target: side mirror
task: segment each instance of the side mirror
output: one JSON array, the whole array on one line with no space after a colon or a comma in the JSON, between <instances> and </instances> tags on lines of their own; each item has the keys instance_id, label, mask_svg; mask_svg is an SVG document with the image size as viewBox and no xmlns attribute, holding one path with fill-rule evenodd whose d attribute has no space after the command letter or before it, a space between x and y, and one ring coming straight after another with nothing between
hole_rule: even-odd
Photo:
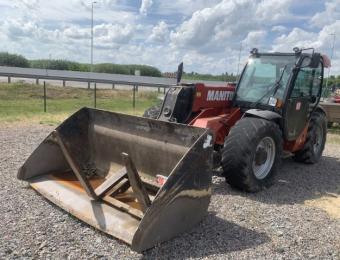
<instances>
[{"instance_id":1,"label":"side mirror","mask_svg":"<svg viewBox=\"0 0 340 260\"><path fill-rule=\"evenodd\" d=\"M313 53L313 54L310 61L309 66L311 68L318 68L321 58L321 57L320 53Z\"/></svg>"},{"instance_id":2,"label":"side mirror","mask_svg":"<svg viewBox=\"0 0 340 260\"><path fill-rule=\"evenodd\" d=\"M182 77L183 71L183 62L181 62L178 67L176 75L177 86L180 82Z\"/></svg>"}]
</instances>

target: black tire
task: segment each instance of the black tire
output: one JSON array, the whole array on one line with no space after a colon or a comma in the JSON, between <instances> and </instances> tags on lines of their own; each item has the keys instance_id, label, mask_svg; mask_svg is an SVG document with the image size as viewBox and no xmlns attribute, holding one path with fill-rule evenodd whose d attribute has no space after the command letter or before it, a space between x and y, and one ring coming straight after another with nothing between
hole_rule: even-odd
<instances>
[{"instance_id":1,"label":"black tire","mask_svg":"<svg viewBox=\"0 0 340 260\"><path fill-rule=\"evenodd\" d=\"M256 192L261 190L265 187L269 187L273 182L273 178L277 168L281 160L282 149L283 145L282 137L282 133L278 125L274 122L263 119L250 117L245 117L237 122L231 129L228 136L226 138L224 146L222 150L222 158L221 162L223 170L223 174L226 178L226 180L232 187L249 192ZM254 160L264 160L262 159L258 159L259 143L266 139L271 140L272 144L276 144L272 152L272 156L265 152L265 160L267 160L271 157L271 161L266 168L266 175L262 178L256 177L253 165ZM257 164L261 167L264 163Z\"/></svg>"},{"instance_id":2,"label":"black tire","mask_svg":"<svg viewBox=\"0 0 340 260\"><path fill-rule=\"evenodd\" d=\"M144 111L143 117L154 119L157 119L159 115L161 108L162 104L160 103L156 105L149 108Z\"/></svg>"},{"instance_id":3,"label":"black tire","mask_svg":"<svg viewBox=\"0 0 340 260\"><path fill-rule=\"evenodd\" d=\"M318 162L322 155L325 146L327 131L327 122L326 115L321 112L314 112L311 117L308 129L306 140L304 145L302 149L296 153L293 157L295 161L304 163L309 164L313 164ZM318 138L318 131L322 132Z\"/></svg>"}]
</instances>

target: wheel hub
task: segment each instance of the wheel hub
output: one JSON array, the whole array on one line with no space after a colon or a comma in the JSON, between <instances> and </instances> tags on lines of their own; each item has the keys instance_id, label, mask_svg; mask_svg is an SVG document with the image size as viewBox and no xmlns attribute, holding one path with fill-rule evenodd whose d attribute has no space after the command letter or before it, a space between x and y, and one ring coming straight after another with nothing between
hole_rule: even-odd
<instances>
[{"instance_id":1,"label":"wheel hub","mask_svg":"<svg viewBox=\"0 0 340 260\"><path fill-rule=\"evenodd\" d=\"M268 156L266 151L263 147L259 147L255 155L255 165L261 165L265 163L267 159L267 155Z\"/></svg>"},{"instance_id":2,"label":"wheel hub","mask_svg":"<svg viewBox=\"0 0 340 260\"><path fill-rule=\"evenodd\" d=\"M321 148L322 140L322 130L320 126L317 126L315 130L315 134L313 142L313 149L315 154L318 154Z\"/></svg>"},{"instance_id":3,"label":"wheel hub","mask_svg":"<svg viewBox=\"0 0 340 260\"><path fill-rule=\"evenodd\" d=\"M260 180L265 178L269 174L271 170L275 160L276 150L276 146L274 141L272 137L267 136L262 139L257 146L252 166L255 177Z\"/></svg>"}]
</instances>

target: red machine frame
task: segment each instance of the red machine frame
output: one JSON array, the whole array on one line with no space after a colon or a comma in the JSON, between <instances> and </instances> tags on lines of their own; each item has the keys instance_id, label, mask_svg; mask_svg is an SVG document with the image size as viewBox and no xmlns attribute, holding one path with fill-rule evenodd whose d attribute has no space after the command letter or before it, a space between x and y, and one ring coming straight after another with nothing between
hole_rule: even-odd
<instances>
[{"instance_id":1,"label":"red machine frame","mask_svg":"<svg viewBox=\"0 0 340 260\"><path fill-rule=\"evenodd\" d=\"M223 145L226 137L228 134L231 128L243 115L239 107L232 107L233 96L235 95L236 83L229 83L225 86L209 86L199 82L196 86L196 91L192 108L192 116L188 124L193 126L210 129L214 134L214 143L218 145ZM284 150L292 152L295 152L302 148L305 142L308 128L308 124L297 139L293 141L284 141Z\"/></svg>"}]
</instances>

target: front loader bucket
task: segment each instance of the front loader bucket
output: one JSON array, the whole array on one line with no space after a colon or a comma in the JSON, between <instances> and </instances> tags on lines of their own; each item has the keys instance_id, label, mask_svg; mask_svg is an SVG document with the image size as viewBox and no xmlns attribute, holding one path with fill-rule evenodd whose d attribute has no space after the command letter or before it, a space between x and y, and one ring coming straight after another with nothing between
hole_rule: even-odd
<instances>
[{"instance_id":1,"label":"front loader bucket","mask_svg":"<svg viewBox=\"0 0 340 260\"><path fill-rule=\"evenodd\" d=\"M83 108L66 120L49 135L30 156L19 170L18 175L19 179L28 181L33 188L52 202L83 221L131 245L133 250L140 252L190 229L200 221L206 213L211 194L212 137L207 129L160 121L88 108Z\"/></svg>"}]
</instances>

